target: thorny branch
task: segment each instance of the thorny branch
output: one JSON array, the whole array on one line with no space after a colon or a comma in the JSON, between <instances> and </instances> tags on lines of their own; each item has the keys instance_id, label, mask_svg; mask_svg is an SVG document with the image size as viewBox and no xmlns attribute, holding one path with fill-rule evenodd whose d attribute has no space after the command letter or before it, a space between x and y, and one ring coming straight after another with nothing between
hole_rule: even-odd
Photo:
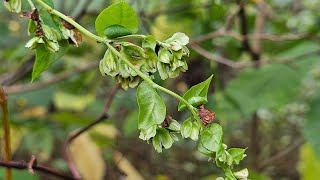
<instances>
[{"instance_id":1,"label":"thorny branch","mask_svg":"<svg viewBox=\"0 0 320 180\"><path fill-rule=\"evenodd\" d=\"M64 144L63 149L64 157L74 178L79 179L81 179L80 173L78 171L74 163L69 155L68 147L72 142L74 140L82 134L109 117L108 112L109 109L114 97L118 91L120 87L120 84L116 84L112 90L106 102L101 114L100 115L97 119L90 124L77 131L76 133L70 136Z\"/></svg>"}]
</instances>

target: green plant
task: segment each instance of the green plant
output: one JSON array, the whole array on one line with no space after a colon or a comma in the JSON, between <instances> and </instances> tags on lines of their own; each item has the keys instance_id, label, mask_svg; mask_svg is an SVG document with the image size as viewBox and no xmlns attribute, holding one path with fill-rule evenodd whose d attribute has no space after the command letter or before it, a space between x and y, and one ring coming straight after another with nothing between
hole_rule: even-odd
<instances>
[{"instance_id":1,"label":"green plant","mask_svg":"<svg viewBox=\"0 0 320 180\"><path fill-rule=\"evenodd\" d=\"M78 46L81 40L81 33L108 47L103 58L100 62L99 68L102 75L114 77L121 85L123 89L133 88L137 86L137 100L139 107L138 127L140 131L140 138L153 145L157 152L162 152L163 148L167 149L171 147L174 141L178 140L177 134L181 134L183 138L189 138L198 142L198 150L224 170L226 177L221 179L246 179L249 173L246 169L236 172L232 170L234 165L238 165L245 156L245 149L237 148L229 148L222 142L223 134L222 126L214 122L214 113L203 106L208 102L207 94L213 75L205 81L190 88L182 97L170 90L157 84L153 80L153 74L158 72L162 80L177 77L181 71L185 72L188 68L186 58L190 55L187 46L189 39L184 33L176 33L170 38L162 42L149 35L148 36L137 34L139 24L137 16L133 9L126 3L122 2L112 5L101 12L96 20L96 30L98 35L93 34L69 17L54 9L54 3L50 0L35 0L37 6L34 5L32 0L27 0L33 10L22 15L30 19L28 33L33 36L26 44L29 49L36 49L36 57L32 75L32 80L36 79L39 75L65 54L71 44ZM176 98L179 102L178 111L189 109L191 116L181 124L166 113L166 106L158 91L166 93ZM5 0L5 6L11 11L19 13L21 9L21 0ZM127 41L129 39L136 39L142 42L137 44Z\"/></svg>"}]
</instances>

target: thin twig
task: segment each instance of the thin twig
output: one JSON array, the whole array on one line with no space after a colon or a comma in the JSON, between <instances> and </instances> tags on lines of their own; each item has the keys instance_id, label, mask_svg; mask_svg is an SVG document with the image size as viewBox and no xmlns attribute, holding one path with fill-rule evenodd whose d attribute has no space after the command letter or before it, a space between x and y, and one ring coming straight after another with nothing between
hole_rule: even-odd
<instances>
[{"instance_id":1,"label":"thin twig","mask_svg":"<svg viewBox=\"0 0 320 180\"><path fill-rule=\"evenodd\" d=\"M268 166L276 164L277 162L281 162L281 158L282 159L292 152L294 151L304 143L304 140L301 138L297 140L295 140L295 142L286 148L282 151L279 152L270 158L269 158L266 160L261 162L261 163L258 167L259 170L263 169Z\"/></svg>"},{"instance_id":2,"label":"thin twig","mask_svg":"<svg viewBox=\"0 0 320 180\"><path fill-rule=\"evenodd\" d=\"M39 165L35 163L33 163L31 169L33 169L33 170L47 174L49 174L56 177L61 178L68 180L78 180L74 178L63 174L52 169L48 167L41 165ZM10 168L10 169L12 168L20 170L26 170L30 169L29 164L32 164L30 163L31 162L27 163L24 161L18 161L20 162L12 161L7 162L1 161L0 162L0 166Z\"/></svg>"},{"instance_id":3,"label":"thin twig","mask_svg":"<svg viewBox=\"0 0 320 180\"><path fill-rule=\"evenodd\" d=\"M189 44L191 45L187 45L194 50L200 55L210 60L218 62L218 63L226 65L230 67L235 68L237 67L237 64L232 60L219 56L209 52L198 45L194 44Z\"/></svg>"},{"instance_id":4,"label":"thin twig","mask_svg":"<svg viewBox=\"0 0 320 180\"><path fill-rule=\"evenodd\" d=\"M25 75L31 71L34 63L35 57L35 55L33 55L29 58L19 67L12 73L5 74L1 76L0 77L0 84L2 85L6 85L6 86L10 85L14 83L18 80L24 77L25 77Z\"/></svg>"},{"instance_id":5,"label":"thin twig","mask_svg":"<svg viewBox=\"0 0 320 180\"><path fill-rule=\"evenodd\" d=\"M264 33L252 34L242 35L238 33L231 31L226 31L223 29L219 29L219 30L197 37L191 40L190 44L197 44L214 38L221 37L230 37L236 39L240 41L249 40L264 40L278 42L287 41L300 40L306 38L312 38L319 39L319 37L313 36L310 35L305 33L289 34L282 34L276 35L278 34L268 34Z\"/></svg>"},{"instance_id":6,"label":"thin twig","mask_svg":"<svg viewBox=\"0 0 320 180\"><path fill-rule=\"evenodd\" d=\"M262 59L255 61L240 62L223 57L212 53L206 50L198 45L192 44L194 45L188 45L188 46L199 54L199 55L204 57L212 61L223 64L232 68L237 69L242 69L252 67L256 67L258 61L260 65L260 66L270 64L276 63L281 64L288 64L293 62L298 59L302 60L305 58L302 58L319 52L319 50L315 50L307 53L292 57L288 58L284 58L266 59Z\"/></svg>"},{"instance_id":7,"label":"thin twig","mask_svg":"<svg viewBox=\"0 0 320 180\"><path fill-rule=\"evenodd\" d=\"M74 140L82 134L109 117L108 112L109 109L114 98L120 87L120 84L117 84L113 89L110 94L100 115L97 119L88 125L79 130L74 134L70 136L64 144L63 147L64 157L74 178L79 179L81 179L80 173L78 171L76 167L69 154L68 147L72 142Z\"/></svg>"},{"instance_id":8,"label":"thin twig","mask_svg":"<svg viewBox=\"0 0 320 180\"><path fill-rule=\"evenodd\" d=\"M11 156L10 139L10 125L8 115L9 114L8 109L8 99L2 87L0 87L0 102L2 113L2 125L4 133L3 138L4 144L3 142L4 152L4 156L5 162L7 162L11 160ZM8 168L6 168L6 172L5 174L6 180L10 180L12 179L11 170Z\"/></svg>"},{"instance_id":9,"label":"thin twig","mask_svg":"<svg viewBox=\"0 0 320 180\"><path fill-rule=\"evenodd\" d=\"M77 74L88 71L98 66L99 62L93 62L95 63L91 63L79 68L74 70L61 73L54 76L53 78L39 82L30 84L31 83L25 84L19 84L11 86L4 87L5 91L9 94L13 94L32 91L39 89L44 88L55 83L57 83L61 81L69 78Z\"/></svg>"}]
</instances>

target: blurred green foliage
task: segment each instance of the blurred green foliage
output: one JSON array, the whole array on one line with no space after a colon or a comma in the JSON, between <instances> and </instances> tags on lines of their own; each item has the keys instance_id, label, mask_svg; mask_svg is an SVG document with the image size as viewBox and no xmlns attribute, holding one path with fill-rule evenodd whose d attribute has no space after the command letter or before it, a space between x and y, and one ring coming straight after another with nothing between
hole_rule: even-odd
<instances>
[{"instance_id":1,"label":"blurred green foliage","mask_svg":"<svg viewBox=\"0 0 320 180\"><path fill-rule=\"evenodd\" d=\"M252 0L246 2L246 10L249 34L255 33L255 24L260 12L265 13L266 18L262 33L276 35L303 34L307 36L291 40L261 40L261 59L269 61L258 68L252 67L240 69L234 69L206 59L192 49L188 62L189 70L180 75L177 79L162 81L159 75L155 75L156 82L182 94L190 87L205 80L210 74L215 74L212 80L214 85L209 88L208 102L207 107L215 111L216 121L220 123L224 130L224 138L231 147L248 147L249 152L243 167L249 166L250 178L256 180L279 179L313 179L317 177L316 171L320 160L319 120L320 92L319 86L320 74L320 51L319 40L320 16L318 12L320 2L316 0L288 0L282 1L272 0L264 1ZM36 155L40 163L44 163L61 171L68 172L66 164L62 159L61 147L66 138L71 132L92 122L100 113L108 96L116 82L110 78L102 77L97 67L39 90L14 94L9 93L10 117L13 127L19 128L25 131L21 140L16 137L18 142L14 156L14 160L29 159L31 154ZM191 141L177 142L170 151L165 150L163 154L157 155L152 147L147 145L138 138L138 107L136 103L134 88L127 91L119 91L116 95L109 111L111 117L108 123L115 127L122 134L116 139L106 139L109 143L101 143L101 137L91 134L91 138L99 147L103 153L109 169L106 173L110 176L117 174L117 162L114 162L113 155L119 151L134 165L140 174L147 179L160 177L170 179L207 179L217 177L222 174L201 155L196 153L197 145ZM237 11L238 5L233 1L209 0L192 0L188 1L174 0L153 1L135 0L126 1L134 7L140 19L140 33L153 35L158 39L163 40L168 38L175 32L180 31L189 35L192 40L223 27L228 16ZM8 12L0 5L0 83L4 84L5 80L29 59L35 53L24 47L29 38L26 32L28 21ZM68 53L42 74L33 84L56 77L59 74L71 71L84 65L101 60L106 49L95 42L84 37L84 42L77 48L72 46ZM85 8L86 12L78 21L93 33L95 19L99 12L109 5L119 1L95 0L87 5L87 0L70 1L54 0L57 9L71 16L77 16ZM239 62L250 62L250 55L244 51L240 40L227 35L213 38L199 43L201 47L211 53ZM264 168L254 167L250 161L257 161L258 165L286 150L295 142L302 138L308 145L302 145L299 156L299 146ZM166 100L167 112L180 122L188 118L189 113L176 113L178 102L163 94L159 94ZM257 159L252 159L252 128L257 128L259 141L256 146L260 147ZM46 177L28 176L27 172L14 171L14 179L46 179ZM10 86L18 84L30 85L31 72L30 70ZM230 32L240 33L240 25L237 15L235 20L231 25ZM260 119L259 127L250 127L254 113ZM29 11L29 6L23 6L23 11ZM0 168L0 180L4 173ZM251 45L255 43L255 39L250 39ZM264 4L263 8L259 7L259 2Z\"/></svg>"}]
</instances>

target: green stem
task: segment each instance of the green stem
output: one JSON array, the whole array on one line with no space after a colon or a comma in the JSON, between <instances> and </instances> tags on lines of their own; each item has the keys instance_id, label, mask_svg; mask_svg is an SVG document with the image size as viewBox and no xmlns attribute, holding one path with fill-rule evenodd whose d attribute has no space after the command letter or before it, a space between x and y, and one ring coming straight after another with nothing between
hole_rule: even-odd
<instances>
[{"instance_id":1,"label":"green stem","mask_svg":"<svg viewBox=\"0 0 320 180\"><path fill-rule=\"evenodd\" d=\"M28 2L32 9L36 9L32 1L33 0L28 0Z\"/></svg>"},{"instance_id":2,"label":"green stem","mask_svg":"<svg viewBox=\"0 0 320 180\"><path fill-rule=\"evenodd\" d=\"M75 27L81 32L91 38L94 39L99 42L105 43L112 52L120 58L131 68L143 79L147 82L154 88L162 91L174 97L185 104L191 112L194 117L198 122L200 124L204 127L204 126L193 106L187 101L183 98L177 94L163 87L158 85L151 80L148 76L144 74L132 64L131 64L129 60L118 52L113 46L109 44L111 40L93 34L87 30L79 24L72 19L56 10L49 6L41 0L35 0L38 4L44 8L50 13L55 15L61 18L71 24ZM121 37L120 37L115 40L118 40L128 38L143 38L146 36L142 35L129 35Z\"/></svg>"},{"instance_id":3,"label":"green stem","mask_svg":"<svg viewBox=\"0 0 320 180\"><path fill-rule=\"evenodd\" d=\"M147 82L154 88L164 92L174 97L185 104L187 104L186 105L192 114L194 118L198 121L198 123L204 127L204 126L201 120L197 114L194 107L187 101L183 98L174 92L159 85L153 82L148 76L144 74L132 64L130 62L126 57L122 55L111 45L107 43L108 44L106 44L111 51L120 58L131 68L143 79Z\"/></svg>"},{"instance_id":4,"label":"green stem","mask_svg":"<svg viewBox=\"0 0 320 180\"><path fill-rule=\"evenodd\" d=\"M76 22L71 18L54 9L45 3L41 0L35 0L38 4L44 8L50 13L55 15L61 18L66 21L72 25L81 32L87 36L91 38L97 40L95 41L106 43L111 42L106 38L95 35L86 29Z\"/></svg>"}]
</instances>

